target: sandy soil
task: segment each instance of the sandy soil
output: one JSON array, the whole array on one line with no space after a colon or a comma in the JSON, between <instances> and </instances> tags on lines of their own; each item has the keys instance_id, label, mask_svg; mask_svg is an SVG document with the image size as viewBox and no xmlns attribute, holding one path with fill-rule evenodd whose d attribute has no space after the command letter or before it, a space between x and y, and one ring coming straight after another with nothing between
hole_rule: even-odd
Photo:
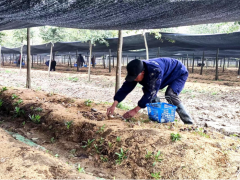
<instances>
[{"instance_id":1,"label":"sandy soil","mask_svg":"<svg viewBox=\"0 0 240 180\"><path fill-rule=\"evenodd\" d=\"M76 177L76 164L80 164L84 169L85 173L90 173L97 177L112 179L148 179L152 178L175 179L224 179L228 178L235 179L239 179L240 169L240 142L238 138L234 137L228 137L214 131L210 128L200 128L196 126L186 126L179 123L160 124L148 120L146 115L140 114L135 118L128 121L123 121L120 116L125 112L117 108L115 117L108 119L105 114L106 109L109 105L105 102L100 103L87 101L71 98L61 95L39 91L20 88L9 88L4 91L0 85L1 92L0 97L3 103L0 110L1 128L11 132L18 133L26 138L34 141L48 150L44 152L31 148L25 148L25 145L14 140L1 129L0 132L2 139L0 148L3 168L1 168L0 173L2 178L59 178L67 178ZM181 137L178 141L172 141L171 137L171 133L179 133ZM38 115L41 117L39 123L30 119L28 115ZM25 111L24 113L16 114L16 106ZM117 153L121 153L121 148L123 151L123 158L119 160ZM74 172L68 164L75 166ZM14 98L13 94L19 96ZM58 158L54 157L58 153ZM21 98L22 102L18 102Z\"/></svg>"}]
</instances>

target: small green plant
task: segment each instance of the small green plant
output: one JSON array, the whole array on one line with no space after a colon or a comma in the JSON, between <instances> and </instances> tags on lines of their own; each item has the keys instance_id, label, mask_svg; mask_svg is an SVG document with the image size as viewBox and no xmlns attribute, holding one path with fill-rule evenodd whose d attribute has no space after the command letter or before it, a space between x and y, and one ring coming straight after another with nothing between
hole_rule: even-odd
<instances>
[{"instance_id":1,"label":"small green plant","mask_svg":"<svg viewBox=\"0 0 240 180\"><path fill-rule=\"evenodd\" d=\"M0 99L0 109L2 107L3 103L2 99Z\"/></svg>"},{"instance_id":2,"label":"small green plant","mask_svg":"<svg viewBox=\"0 0 240 180\"><path fill-rule=\"evenodd\" d=\"M104 124L105 125L101 126L97 132L97 133L101 133L100 134L104 132L105 130L106 125Z\"/></svg>"},{"instance_id":3,"label":"small green plant","mask_svg":"<svg viewBox=\"0 0 240 180\"><path fill-rule=\"evenodd\" d=\"M44 111L43 110L41 107L37 107L36 109L35 107L35 111L40 112Z\"/></svg>"},{"instance_id":4,"label":"small green plant","mask_svg":"<svg viewBox=\"0 0 240 180\"><path fill-rule=\"evenodd\" d=\"M25 120L22 124L24 126L26 124Z\"/></svg>"},{"instance_id":5,"label":"small green plant","mask_svg":"<svg viewBox=\"0 0 240 180\"><path fill-rule=\"evenodd\" d=\"M16 106L20 105L23 101L24 100L20 99L18 101L13 104Z\"/></svg>"},{"instance_id":6,"label":"small green plant","mask_svg":"<svg viewBox=\"0 0 240 180\"><path fill-rule=\"evenodd\" d=\"M84 168L79 165L81 164L78 164L78 168L77 166L78 172L83 173L85 173Z\"/></svg>"},{"instance_id":7,"label":"small green plant","mask_svg":"<svg viewBox=\"0 0 240 180\"><path fill-rule=\"evenodd\" d=\"M2 92L9 90L6 88L8 87L3 87L1 91Z\"/></svg>"},{"instance_id":8,"label":"small green plant","mask_svg":"<svg viewBox=\"0 0 240 180\"><path fill-rule=\"evenodd\" d=\"M124 159L127 159L126 152L127 154L128 148L125 152L121 147L120 153L115 153L118 157L118 159L116 161L117 164L121 164Z\"/></svg>"},{"instance_id":9,"label":"small green plant","mask_svg":"<svg viewBox=\"0 0 240 180\"><path fill-rule=\"evenodd\" d=\"M108 158L103 156L104 155L100 156L101 161L104 162L108 162Z\"/></svg>"},{"instance_id":10,"label":"small green plant","mask_svg":"<svg viewBox=\"0 0 240 180\"><path fill-rule=\"evenodd\" d=\"M97 153L100 154L100 148L95 144L94 143L94 147Z\"/></svg>"},{"instance_id":11,"label":"small green plant","mask_svg":"<svg viewBox=\"0 0 240 180\"><path fill-rule=\"evenodd\" d=\"M13 94L12 97L12 99L18 99L16 98L20 97L15 94Z\"/></svg>"},{"instance_id":12,"label":"small green plant","mask_svg":"<svg viewBox=\"0 0 240 180\"><path fill-rule=\"evenodd\" d=\"M85 105L90 107L92 102L91 100L86 100L84 103Z\"/></svg>"},{"instance_id":13,"label":"small green plant","mask_svg":"<svg viewBox=\"0 0 240 180\"><path fill-rule=\"evenodd\" d=\"M158 173L151 173L151 176L156 179L160 179L161 178L160 173L161 172L156 172Z\"/></svg>"},{"instance_id":14,"label":"small green plant","mask_svg":"<svg viewBox=\"0 0 240 180\"><path fill-rule=\"evenodd\" d=\"M117 136L116 141L119 142L121 141L121 137L119 136Z\"/></svg>"},{"instance_id":15,"label":"small green plant","mask_svg":"<svg viewBox=\"0 0 240 180\"><path fill-rule=\"evenodd\" d=\"M68 77L69 81L76 82L79 80L77 77L69 77L69 79Z\"/></svg>"},{"instance_id":16,"label":"small green plant","mask_svg":"<svg viewBox=\"0 0 240 180\"><path fill-rule=\"evenodd\" d=\"M172 142L177 141L181 139L181 136L177 133L178 134L171 133L171 140L174 141Z\"/></svg>"},{"instance_id":17,"label":"small green plant","mask_svg":"<svg viewBox=\"0 0 240 180\"><path fill-rule=\"evenodd\" d=\"M160 151L157 151L159 152L155 155L154 156L154 161L156 162L160 162L164 159L160 159L159 156L162 156Z\"/></svg>"},{"instance_id":18,"label":"small green plant","mask_svg":"<svg viewBox=\"0 0 240 180\"><path fill-rule=\"evenodd\" d=\"M195 135L196 133L203 137L208 138L210 138L210 136L205 133L204 134L204 129L202 128L198 128L197 130L196 128Z\"/></svg>"},{"instance_id":19,"label":"small green plant","mask_svg":"<svg viewBox=\"0 0 240 180\"><path fill-rule=\"evenodd\" d=\"M230 137L238 137L238 135L237 134L234 134L230 135Z\"/></svg>"},{"instance_id":20,"label":"small green plant","mask_svg":"<svg viewBox=\"0 0 240 180\"><path fill-rule=\"evenodd\" d=\"M41 116L39 115L30 115L29 113L29 116L30 120L31 120L35 123L40 123L40 120Z\"/></svg>"},{"instance_id":21,"label":"small green plant","mask_svg":"<svg viewBox=\"0 0 240 180\"><path fill-rule=\"evenodd\" d=\"M153 155L151 151L148 151L146 148L146 152L147 152L145 156L146 159L148 159L152 157Z\"/></svg>"},{"instance_id":22,"label":"small green plant","mask_svg":"<svg viewBox=\"0 0 240 180\"><path fill-rule=\"evenodd\" d=\"M60 156L57 154L55 154L55 157L58 158Z\"/></svg>"},{"instance_id":23,"label":"small green plant","mask_svg":"<svg viewBox=\"0 0 240 180\"><path fill-rule=\"evenodd\" d=\"M112 143L110 142L108 142L108 146L110 150L112 147Z\"/></svg>"},{"instance_id":24,"label":"small green plant","mask_svg":"<svg viewBox=\"0 0 240 180\"><path fill-rule=\"evenodd\" d=\"M101 146L103 144L105 139L101 137L99 141L100 143Z\"/></svg>"},{"instance_id":25,"label":"small green plant","mask_svg":"<svg viewBox=\"0 0 240 180\"><path fill-rule=\"evenodd\" d=\"M81 147L86 148L87 148L91 146L92 142L96 140L95 139L91 140L88 139L87 143L86 141L82 141L86 143L87 144Z\"/></svg>"},{"instance_id":26,"label":"small green plant","mask_svg":"<svg viewBox=\"0 0 240 180\"><path fill-rule=\"evenodd\" d=\"M54 143L55 142L55 138L53 136L51 139L51 143Z\"/></svg>"},{"instance_id":27,"label":"small green plant","mask_svg":"<svg viewBox=\"0 0 240 180\"><path fill-rule=\"evenodd\" d=\"M73 121L67 121L65 124L68 130L69 128L70 130L70 128L73 123Z\"/></svg>"},{"instance_id":28,"label":"small green plant","mask_svg":"<svg viewBox=\"0 0 240 180\"><path fill-rule=\"evenodd\" d=\"M21 117L19 116L24 115L25 112L23 111L25 110L21 110L20 107L15 107L14 113L15 113L14 117Z\"/></svg>"},{"instance_id":29,"label":"small green plant","mask_svg":"<svg viewBox=\"0 0 240 180\"><path fill-rule=\"evenodd\" d=\"M217 92L213 92L212 95L217 95Z\"/></svg>"},{"instance_id":30,"label":"small green plant","mask_svg":"<svg viewBox=\"0 0 240 180\"><path fill-rule=\"evenodd\" d=\"M128 105L121 102L122 103L118 103L117 108L124 110L130 110L132 107Z\"/></svg>"}]
</instances>

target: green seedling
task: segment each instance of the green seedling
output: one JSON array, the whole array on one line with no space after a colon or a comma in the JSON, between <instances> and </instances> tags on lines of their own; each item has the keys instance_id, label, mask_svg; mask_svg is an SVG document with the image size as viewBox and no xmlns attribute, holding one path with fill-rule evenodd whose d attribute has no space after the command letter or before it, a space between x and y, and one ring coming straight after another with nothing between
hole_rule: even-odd
<instances>
[{"instance_id":1,"label":"green seedling","mask_svg":"<svg viewBox=\"0 0 240 180\"><path fill-rule=\"evenodd\" d=\"M81 147L86 148L87 148L91 146L92 142L96 140L95 139L91 140L87 139L89 140L87 142L85 141L82 142L86 142L86 145Z\"/></svg>"},{"instance_id":2,"label":"green seedling","mask_svg":"<svg viewBox=\"0 0 240 180\"><path fill-rule=\"evenodd\" d=\"M55 142L55 138L53 136L51 139L51 143L54 143Z\"/></svg>"},{"instance_id":3,"label":"green seedling","mask_svg":"<svg viewBox=\"0 0 240 180\"><path fill-rule=\"evenodd\" d=\"M67 129L71 129L70 128L73 123L73 121L69 121L65 123L65 124L67 128Z\"/></svg>"},{"instance_id":4,"label":"green seedling","mask_svg":"<svg viewBox=\"0 0 240 180\"><path fill-rule=\"evenodd\" d=\"M26 124L25 120L22 124L24 126Z\"/></svg>"},{"instance_id":5,"label":"green seedling","mask_svg":"<svg viewBox=\"0 0 240 180\"><path fill-rule=\"evenodd\" d=\"M35 123L40 123L40 120L41 116L39 115L32 115L32 117L29 113L29 118Z\"/></svg>"},{"instance_id":6,"label":"green seedling","mask_svg":"<svg viewBox=\"0 0 240 180\"><path fill-rule=\"evenodd\" d=\"M159 152L155 155L154 156L154 161L156 162L160 162L164 159L160 159L159 156L162 156L160 151L157 151Z\"/></svg>"},{"instance_id":7,"label":"green seedling","mask_svg":"<svg viewBox=\"0 0 240 180\"><path fill-rule=\"evenodd\" d=\"M204 134L204 129L202 128L198 128L195 133L199 134L201 136L206 138L210 138L210 136L205 133Z\"/></svg>"},{"instance_id":8,"label":"green seedling","mask_svg":"<svg viewBox=\"0 0 240 180\"><path fill-rule=\"evenodd\" d=\"M13 94L12 97L12 99L18 99L16 98L20 97L15 94Z\"/></svg>"},{"instance_id":9,"label":"green seedling","mask_svg":"<svg viewBox=\"0 0 240 180\"><path fill-rule=\"evenodd\" d=\"M35 111L40 112L42 112L43 109L41 107L37 107L36 109L35 107Z\"/></svg>"},{"instance_id":10,"label":"green seedling","mask_svg":"<svg viewBox=\"0 0 240 180\"><path fill-rule=\"evenodd\" d=\"M2 99L0 99L0 109L2 107L3 103Z\"/></svg>"},{"instance_id":11,"label":"green seedling","mask_svg":"<svg viewBox=\"0 0 240 180\"><path fill-rule=\"evenodd\" d=\"M100 154L100 150L98 146L95 144L94 143L94 147L97 153Z\"/></svg>"},{"instance_id":12,"label":"green seedling","mask_svg":"<svg viewBox=\"0 0 240 180\"><path fill-rule=\"evenodd\" d=\"M9 90L6 88L8 87L3 87L1 91L2 92Z\"/></svg>"},{"instance_id":13,"label":"green seedling","mask_svg":"<svg viewBox=\"0 0 240 180\"><path fill-rule=\"evenodd\" d=\"M19 107L15 107L14 113L16 114L13 116L18 117L19 117L25 113L23 109L22 111Z\"/></svg>"},{"instance_id":14,"label":"green seedling","mask_svg":"<svg viewBox=\"0 0 240 180\"><path fill-rule=\"evenodd\" d=\"M213 92L212 95L217 95L217 92Z\"/></svg>"},{"instance_id":15,"label":"green seedling","mask_svg":"<svg viewBox=\"0 0 240 180\"><path fill-rule=\"evenodd\" d=\"M60 156L57 154L54 156L57 158Z\"/></svg>"},{"instance_id":16,"label":"green seedling","mask_svg":"<svg viewBox=\"0 0 240 180\"><path fill-rule=\"evenodd\" d=\"M112 147L112 143L110 142L108 142L108 146L110 150Z\"/></svg>"},{"instance_id":17,"label":"green seedling","mask_svg":"<svg viewBox=\"0 0 240 180\"><path fill-rule=\"evenodd\" d=\"M90 107L92 102L91 100L86 100L84 103L85 105Z\"/></svg>"},{"instance_id":18,"label":"green seedling","mask_svg":"<svg viewBox=\"0 0 240 180\"><path fill-rule=\"evenodd\" d=\"M146 152L145 158L148 159L152 157L153 155L151 151L146 150L147 154Z\"/></svg>"},{"instance_id":19,"label":"green seedling","mask_svg":"<svg viewBox=\"0 0 240 180\"><path fill-rule=\"evenodd\" d=\"M77 82L79 79L76 77L69 77L69 79L68 77L69 81Z\"/></svg>"},{"instance_id":20,"label":"green seedling","mask_svg":"<svg viewBox=\"0 0 240 180\"><path fill-rule=\"evenodd\" d=\"M172 142L177 141L181 139L181 136L177 133L178 134L171 133L171 140L174 141Z\"/></svg>"},{"instance_id":21,"label":"green seedling","mask_svg":"<svg viewBox=\"0 0 240 180\"><path fill-rule=\"evenodd\" d=\"M100 141L101 146L104 142L104 138L101 137L99 143Z\"/></svg>"},{"instance_id":22,"label":"green seedling","mask_svg":"<svg viewBox=\"0 0 240 180\"><path fill-rule=\"evenodd\" d=\"M122 103L118 103L117 108L124 110L130 110L132 107L126 104Z\"/></svg>"},{"instance_id":23,"label":"green seedling","mask_svg":"<svg viewBox=\"0 0 240 180\"><path fill-rule=\"evenodd\" d=\"M105 126L107 125L103 124L105 125L101 126L97 132L98 133L100 134L104 132L105 130Z\"/></svg>"},{"instance_id":24,"label":"green seedling","mask_svg":"<svg viewBox=\"0 0 240 180\"><path fill-rule=\"evenodd\" d=\"M83 173L85 173L84 168L79 165L81 164L78 164L78 169L77 167L78 171L78 172Z\"/></svg>"},{"instance_id":25,"label":"green seedling","mask_svg":"<svg viewBox=\"0 0 240 180\"><path fill-rule=\"evenodd\" d=\"M104 162L108 162L108 158L103 156L100 156L101 161Z\"/></svg>"},{"instance_id":26,"label":"green seedling","mask_svg":"<svg viewBox=\"0 0 240 180\"><path fill-rule=\"evenodd\" d=\"M32 106L30 108L32 111L34 107Z\"/></svg>"},{"instance_id":27,"label":"green seedling","mask_svg":"<svg viewBox=\"0 0 240 180\"><path fill-rule=\"evenodd\" d=\"M118 159L116 161L117 164L121 164L124 159L127 159L126 152L127 154L128 148L125 152L121 147L120 153L115 153L118 157Z\"/></svg>"},{"instance_id":28,"label":"green seedling","mask_svg":"<svg viewBox=\"0 0 240 180\"><path fill-rule=\"evenodd\" d=\"M24 100L20 99L18 101L13 104L16 106L20 105L23 101Z\"/></svg>"},{"instance_id":29,"label":"green seedling","mask_svg":"<svg viewBox=\"0 0 240 180\"><path fill-rule=\"evenodd\" d=\"M161 178L160 173L160 172L156 173L151 173L151 176L156 179L160 179Z\"/></svg>"},{"instance_id":30,"label":"green seedling","mask_svg":"<svg viewBox=\"0 0 240 180\"><path fill-rule=\"evenodd\" d=\"M116 141L119 142L121 141L121 137L119 136L117 136Z\"/></svg>"}]
</instances>

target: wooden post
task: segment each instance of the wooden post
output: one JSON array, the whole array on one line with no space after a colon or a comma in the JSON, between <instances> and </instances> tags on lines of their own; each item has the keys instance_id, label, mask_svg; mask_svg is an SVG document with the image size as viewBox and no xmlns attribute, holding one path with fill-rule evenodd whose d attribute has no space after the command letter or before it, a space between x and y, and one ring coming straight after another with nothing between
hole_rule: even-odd
<instances>
[{"instance_id":1,"label":"wooden post","mask_svg":"<svg viewBox=\"0 0 240 180\"><path fill-rule=\"evenodd\" d=\"M117 60L116 76L116 80L115 93L115 95L120 88L121 82L121 64L122 52L123 38L122 34L122 30L119 30L118 33L118 45Z\"/></svg>"},{"instance_id":2,"label":"wooden post","mask_svg":"<svg viewBox=\"0 0 240 180\"><path fill-rule=\"evenodd\" d=\"M218 60L219 48L217 49L216 60L216 69L215 80L218 80Z\"/></svg>"},{"instance_id":3,"label":"wooden post","mask_svg":"<svg viewBox=\"0 0 240 180\"><path fill-rule=\"evenodd\" d=\"M114 63L115 60L113 55L113 69L115 65L115 61Z\"/></svg>"},{"instance_id":4,"label":"wooden post","mask_svg":"<svg viewBox=\"0 0 240 180\"><path fill-rule=\"evenodd\" d=\"M192 73L194 73L194 63L195 59L194 54L193 52L193 58L192 69Z\"/></svg>"},{"instance_id":5,"label":"wooden post","mask_svg":"<svg viewBox=\"0 0 240 180\"><path fill-rule=\"evenodd\" d=\"M32 67L33 69L34 58L33 60L34 56L33 54L32 57Z\"/></svg>"},{"instance_id":6,"label":"wooden post","mask_svg":"<svg viewBox=\"0 0 240 180\"><path fill-rule=\"evenodd\" d=\"M79 63L78 58L78 49L76 52L77 67L77 72L79 72L80 61ZM79 58L79 60L80 60L80 59Z\"/></svg>"},{"instance_id":7,"label":"wooden post","mask_svg":"<svg viewBox=\"0 0 240 180\"><path fill-rule=\"evenodd\" d=\"M224 57L223 67L223 71L224 73L225 63L225 55Z\"/></svg>"},{"instance_id":8,"label":"wooden post","mask_svg":"<svg viewBox=\"0 0 240 180\"><path fill-rule=\"evenodd\" d=\"M106 68L105 59L105 55L103 55L103 62L104 70Z\"/></svg>"},{"instance_id":9,"label":"wooden post","mask_svg":"<svg viewBox=\"0 0 240 180\"><path fill-rule=\"evenodd\" d=\"M26 84L26 88L30 89L31 87L31 62L30 58L31 60L30 56L31 54L30 50L31 52L30 45L30 28L27 28L27 75Z\"/></svg>"},{"instance_id":10,"label":"wooden post","mask_svg":"<svg viewBox=\"0 0 240 180\"><path fill-rule=\"evenodd\" d=\"M239 59L238 64L239 64L238 67L238 75L240 75L240 61Z\"/></svg>"},{"instance_id":11,"label":"wooden post","mask_svg":"<svg viewBox=\"0 0 240 180\"><path fill-rule=\"evenodd\" d=\"M89 57L89 61L88 74L88 80L90 83L90 71L91 63L92 49L92 43L93 42L89 41L89 49L90 53Z\"/></svg>"},{"instance_id":12,"label":"wooden post","mask_svg":"<svg viewBox=\"0 0 240 180\"><path fill-rule=\"evenodd\" d=\"M41 58L41 54L40 57L40 66L41 64L42 59Z\"/></svg>"},{"instance_id":13,"label":"wooden post","mask_svg":"<svg viewBox=\"0 0 240 180\"><path fill-rule=\"evenodd\" d=\"M111 49L109 49L109 73L111 73Z\"/></svg>"},{"instance_id":14,"label":"wooden post","mask_svg":"<svg viewBox=\"0 0 240 180\"><path fill-rule=\"evenodd\" d=\"M188 53L187 56L187 71L189 69L188 58Z\"/></svg>"},{"instance_id":15,"label":"wooden post","mask_svg":"<svg viewBox=\"0 0 240 180\"><path fill-rule=\"evenodd\" d=\"M203 53L202 62L200 74L201 76L203 72L203 68L204 58L204 50Z\"/></svg>"},{"instance_id":16,"label":"wooden post","mask_svg":"<svg viewBox=\"0 0 240 180\"><path fill-rule=\"evenodd\" d=\"M23 57L22 59L23 52L22 54L23 49L23 45L22 44L21 48L20 52L21 50L20 55L20 75L21 73L22 65L22 61Z\"/></svg>"},{"instance_id":17,"label":"wooden post","mask_svg":"<svg viewBox=\"0 0 240 180\"><path fill-rule=\"evenodd\" d=\"M2 65L2 55L1 50L2 48L0 44L0 69Z\"/></svg>"},{"instance_id":18,"label":"wooden post","mask_svg":"<svg viewBox=\"0 0 240 180\"><path fill-rule=\"evenodd\" d=\"M38 64L38 54L37 56L37 66Z\"/></svg>"},{"instance_id":19,"label":"wooden post","mask_svg":"<svg viewBox=\"0 0 240 180\"><path fill-rule=\"evenodd\" d=\"M146 60L150 59L149 58L148 45L147 43L145 31L143 31L144 40L145 44L146 54Z\"/></svg>"},{"instance_id":20,"label":"wooden post","mask_svg":"<svg viewBox=\"0 0 240 180\"><path fill-rule=\"evenodd\" d=\"M69 53L69 60L70 66L72 69L72 65L70 51Z\"/></svg>"},{"instance_id":21,"label":"wooden post","mask_svg":"<svg viewBox=\"0 0 240 180\"><path fill-rule=\"evenodd\" d=\"M50 78L50 70L51 66L52 54L53 47L53 43L51 43L50 54L49 64L48 69L48 75Z\"/></svg>"}]
</instances>

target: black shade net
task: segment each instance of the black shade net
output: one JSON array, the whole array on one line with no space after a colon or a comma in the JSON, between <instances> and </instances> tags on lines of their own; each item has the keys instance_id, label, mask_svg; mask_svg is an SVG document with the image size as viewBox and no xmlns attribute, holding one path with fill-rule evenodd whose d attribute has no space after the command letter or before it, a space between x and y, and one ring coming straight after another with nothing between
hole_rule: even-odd
<instances>
[{"instance_id":1,"label":"black shade net","mask_svg":"<svg viewBox=\"0 0 240 180\"><path fill-rule=\"evenodd\" d=\"M47 25L72 28L87 29L102 29L109 30L113 29L117 30L124 29L145 29L164 28L191 25L211 23L236 21L240 21L240 4L239 0L0 0L0 30L14 29Z\"/></svg>"}]
</instances>

